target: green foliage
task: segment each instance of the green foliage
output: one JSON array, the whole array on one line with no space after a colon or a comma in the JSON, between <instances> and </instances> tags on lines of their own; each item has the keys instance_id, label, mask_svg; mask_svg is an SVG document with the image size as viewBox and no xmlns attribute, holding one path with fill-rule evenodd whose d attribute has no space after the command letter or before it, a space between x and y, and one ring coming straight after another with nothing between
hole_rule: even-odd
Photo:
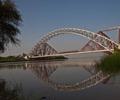
<instances>
[{"instance_id":1,"label":"green foliage","mask_svg":"<svg viewBox=\"0 0 120 100\"><path fill-rule=\"evenodd\" d=\"M99 64L97 64L98 68L103 70L103 71L108 73L111 74L115 74L120 73L120 52L116 51L111 55L107 56L103 58Z\"/></svg>"},{"instance_id":2,"label":"green foliage","mask_svg":"<svg viewBox=\"0 0 120 100\"><path fill-rule=\"evenodd\" d=\"M15 44L19 44L19 38L18 40L17 36L20 32L20 29L19 31L18 27L20 24L22 20L21 17L20 13L17 9L15 5L15 3L10 0L0 0L0 52L4 52L5 48L7 47L9 43Z\"/></svg>"}]
</instances>

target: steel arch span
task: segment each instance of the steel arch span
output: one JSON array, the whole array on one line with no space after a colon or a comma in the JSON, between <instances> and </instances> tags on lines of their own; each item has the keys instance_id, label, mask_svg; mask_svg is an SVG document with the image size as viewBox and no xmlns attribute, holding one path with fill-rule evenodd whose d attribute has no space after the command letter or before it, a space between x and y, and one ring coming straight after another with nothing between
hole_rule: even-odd
<instances>
[{"instance_id":1,"label":"steel arch span","mask_svg":"<svg viewBox=\"0 0 120 100\"><path fill-rule=\"evenodd\" d=\"M113 48L118 48L119 44L109 38L99 34L86 30L75 28L63 28L61 29L55 30L51 32L50 32L39 41L39 43L37 43L37 44L33 49L31 53L31 55L38 55L42 56L47 55L52 55L57 53L57 51L50 46L49 46L50 48L46 50L46 45L44 47L44 44L48 44L47 43L48 41L54 37L57 37L58 35L67 34L72 34L82 36L96 43L102 47L106 50L110 52L112 52L111 50L115 49ZM51 52L50 53L47 52L47 51ZM44 52L45 51L46 51L46 53ZM50 51L54 51L52 52ZM36 53L33 53L34 52Z\"/></svg>"}]
</instances>

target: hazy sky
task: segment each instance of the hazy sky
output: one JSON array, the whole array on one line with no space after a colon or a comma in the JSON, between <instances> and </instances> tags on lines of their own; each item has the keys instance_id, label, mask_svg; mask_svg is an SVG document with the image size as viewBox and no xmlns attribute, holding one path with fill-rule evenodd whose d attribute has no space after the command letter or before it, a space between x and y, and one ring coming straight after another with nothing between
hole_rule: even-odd
<instances>
[{"instance_id":1,"label":"hazy sky","mask_svg":"<svg viewBox=\"0 0 120 100\"><path fill-rule=\"evenodd\" d=\"M48 32L52 31L55 29L67 27L81 28L90 30L95 32L103 28L113 26L120 25L120 0L14 0L17 6L21 13L23 20L23 22L20 28L21 30L21 34L19 37L21 40L21 47L10 46L7 51L3 54L1 55L9 55L16 54L20 54L24 52L28 53L32 48L42 37L44 35ZM51 42L55 47L56 45L56 49L73 48L75 46L79 48L79 45L77 44L83 44L82 42L78 42L80 38L79 37L70 35L71 36L64 36L66 37L61 36L61 39L59 38L56 39L56 40ZM57 40L58 41L56 43L55 41ZM83 38L81 41L84 40Z\"/></svg>"}]
</instances>

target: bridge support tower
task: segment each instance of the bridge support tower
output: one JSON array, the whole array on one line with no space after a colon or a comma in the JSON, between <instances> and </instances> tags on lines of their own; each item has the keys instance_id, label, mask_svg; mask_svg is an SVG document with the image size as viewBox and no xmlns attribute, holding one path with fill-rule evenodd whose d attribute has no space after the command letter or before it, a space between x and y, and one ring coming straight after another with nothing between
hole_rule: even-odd
<instances>
[{"instance_id":1,"label":"bridge support tower","mask_svg":"<svg viewBox=\"0 0 120 100\"><path fill-rule=\"evenodd\" d=\"M120 28L118 31L118 41L119 45L118 48L120 51Z\"/></svg>"}]
</instances>

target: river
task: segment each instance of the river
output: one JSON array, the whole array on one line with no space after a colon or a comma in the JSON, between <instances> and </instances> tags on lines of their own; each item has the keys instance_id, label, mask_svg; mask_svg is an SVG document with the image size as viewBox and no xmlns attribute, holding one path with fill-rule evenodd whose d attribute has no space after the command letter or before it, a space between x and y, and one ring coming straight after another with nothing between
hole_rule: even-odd
<instances>
[{"instance_id":1,"label":"river","mask_svg":"<svg viewBox=\"0 0 120 100\"><path fill-rule=\"evenodd\" d=\"M7 98L11 98L8 94L8 90L11 95L16 96L16 100L67 100L120 100L120 75L112 76L107 75L109 74L104 73L100 70L94 66L95 62L100 60L102 56L98 54L86 54L88 55L84 55L76 57L70 57L70 59L58 61L42 61L26 62L22 62L0 63L0 100L7 100L3 98L9 97ZM14 94L12 90L16 90ZM2 84L4 84L4 87L2 87ZM15 99L12 99L8 99L10 100L14 100Z\"/></svg>"}]
</instances>

